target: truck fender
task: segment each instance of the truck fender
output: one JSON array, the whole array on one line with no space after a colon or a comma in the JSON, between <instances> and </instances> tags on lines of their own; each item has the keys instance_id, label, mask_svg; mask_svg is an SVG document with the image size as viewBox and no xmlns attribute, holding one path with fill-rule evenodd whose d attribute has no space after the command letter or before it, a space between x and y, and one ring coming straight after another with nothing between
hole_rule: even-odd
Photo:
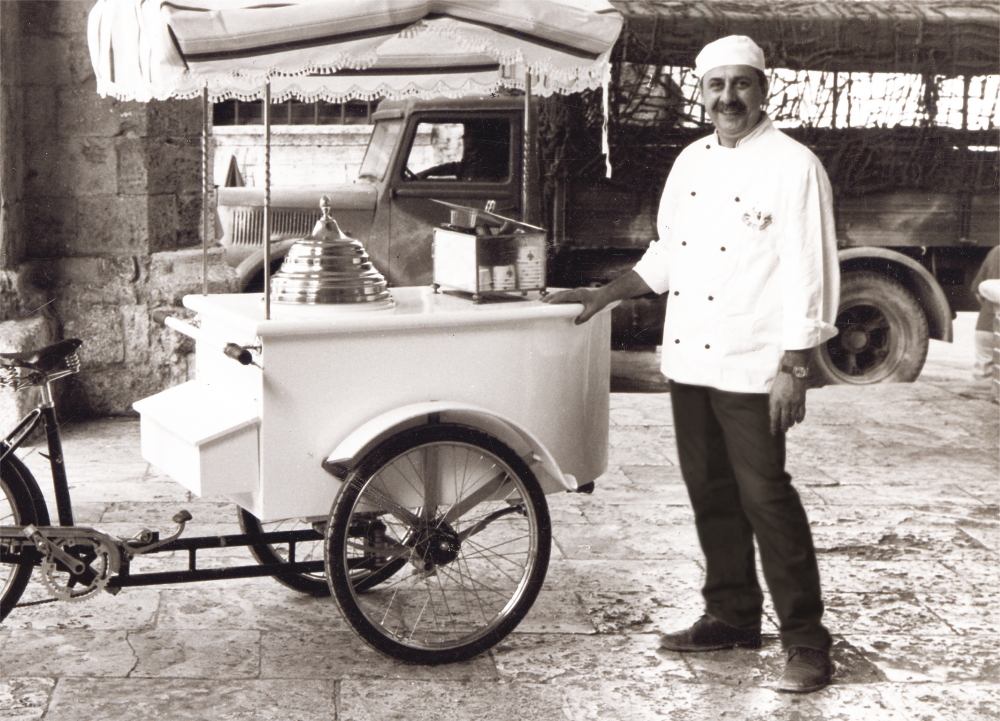
<instances>
[{"instance_id":1,"label":"truck fender","mask_svg":"<svg viewBox=\"0 0 1000 721\"><path fill-rule=\"evenodd\" d=\"M571 475L562 473L553 456L536 436L509 418L480 407L460 402L432 401L403 406L380 415L364 423L339 442L323 463L323 468L342 481L364 456L377 444L403 430L427 423L429 414L439 414L442 421L464 424L478 429L495 437L512 448L528 464L546 493L562 490L575 491L579 488L576 479Z\"/></svg>"},{"instance_id":2,"label":"truck fender","mask_svg":"<svg viewBox=\"0 0 1000 721\"><path fill-rule=\"evenodd\" d=\"M237 287L242 291L255 276L262 271L264 263L264 250L256 250L237 265L236 270L238 281ZM276 262L283 259L292 245L296 242L296 238L277 241L272 241L270 248L271 261L272 265Z\"/></svg>"},{"instance_id":3,"label":"truck fender","mask_svg":"<svg viewBox=\"0 0 1000 721\"><path fill-rule=\"evenodd\" d=\"M866 270L896 278L909 289L926 313L930 338L949 342L953 340L952 314L950 305L942 289L931 273L917 261L903 254L888 248L866 246L841 249L838 253L839 263L842 272Z\"/></svg>"}]
</instances>

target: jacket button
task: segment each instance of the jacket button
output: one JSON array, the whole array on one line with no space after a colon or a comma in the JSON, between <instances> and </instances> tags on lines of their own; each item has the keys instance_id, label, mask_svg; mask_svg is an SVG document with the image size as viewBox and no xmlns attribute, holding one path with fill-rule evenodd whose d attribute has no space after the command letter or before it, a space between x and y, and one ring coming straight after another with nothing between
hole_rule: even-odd
<instances>
[{"instance_id":1,"label":"jacket button","mask_svg":"<svg viewBox=\"0 0 1000 721\"><path fill-rule=\"evenodd\" d=\"M714 299L714 297L712 296L708 296L708 300L711 301L715 300Z\"/></svg>"},{"instance_id":2,"label":"jacket button","mask_svg":"<svg viewBox=\"0 0 1000 721\"><path fill-rule=\"evenodd\" d=\"M708 344L706 344L705 347L705 349L710 349L710 345Z\"/></svg>"},{"instance_id":3,"label":"jacket button","mask_svg":"<svg viewBox=\"0 0 1000 721\"><path fill-rule=\"evenodd\" d=\"M682 241L682 246L686 246L687 245L686 241Z\"/></svg>"},{"instance_id":4,"label":"jacket button","mask_svg":"<svg viewBox=\"0 0 1000 721\"><path fill-rule=\"evenodd\" d=\"M680 340L679 339L675 339L675 344L679 344L680 342Z\"/></svg>"},{"instance_id":5,"label":"jacket button","mask_svg":"<svg viewBox=\"0 0 1000 721\"><path fill-rule=\"evenodd\" d=\"M679 291L674 291L674 296L678 296L679 295Z\"/></svg>"},{"instance_id":6,"label":"jacket button","mask_svg":"<svg viewBox=\"0 0 1000 721\"><path fill-rule=\"evenodd\" d=\"M735 202L740 202L740 198L738 197L736 197L735 200Z\"/></svg>"},{"instance_id":7,"label":"jacket button","mask_svg":"<svg viewBox=\"0 0 1000 721\"><path fill-rule=\"evenodd\" d=\"M721 247L720 251L725 252L726 250L726 248L725 247Z\"/></svg>"},{"instance_id":8,"label":"jacket button","mask_svg":"<svg viewBox=\"0 0 1000 721\"><path fill-rule=\"evenodd\" d=\"M694 191L692 191L691 194L692 197L696 196L696 192Z\"/></svg>"}]
</instances>

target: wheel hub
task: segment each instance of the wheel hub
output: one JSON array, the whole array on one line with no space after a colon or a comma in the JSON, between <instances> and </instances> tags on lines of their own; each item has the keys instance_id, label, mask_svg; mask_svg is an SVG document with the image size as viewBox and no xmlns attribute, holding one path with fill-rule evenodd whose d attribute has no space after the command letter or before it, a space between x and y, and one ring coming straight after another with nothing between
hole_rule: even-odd
<instances>
[{"instance_id":1,"label":"wheel hub","mask_svg":"<svg viewBox=\"0 0 1000 721\"><path fill-rule=\"evenodd\" d=\"M842 341L843 346L848 350L855 353L863 351L869 345L869 339L867 333L862 330L853 329L844 333Z\"/></svg>"},{"instance_id":2,"label":"wheel hub","mask_svg":"<svg viewBox=\"0 0 1000 721\"><path fill-rule=\"evenodd\" d=\"M416 556L424 561L425 568L429 568L448 564L456 559L461 549L461 542L457 533L445 522L433 522L428 528L423 529L415 546Z\"/></svg>"}]
</instances>

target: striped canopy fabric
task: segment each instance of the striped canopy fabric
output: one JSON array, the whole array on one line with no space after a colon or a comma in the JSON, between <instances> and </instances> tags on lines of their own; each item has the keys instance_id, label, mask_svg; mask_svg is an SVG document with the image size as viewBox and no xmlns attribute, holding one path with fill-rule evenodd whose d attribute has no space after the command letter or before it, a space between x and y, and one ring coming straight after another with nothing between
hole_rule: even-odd
<instances>
[{"instance_id":1,"label":"striped canopy fabric","mask_svg":"<svg viewBox=\"0 0 1000 721\"><path fill-rule=\"evenodd\" d=\"M621 30L622 18L606 0L295 0L283 2L259 0L98 0L89 17L89 43L99 94L126 100L142 100L195 97L207 89L210 100L260 98L268 81L274 102L291 97L339 102L354 98L455 96L493 91L501 87L522 87L526 71L534 77L532 92L541 95L600 87L607 74L609 54Z\"/></svg>"}]
</instances>

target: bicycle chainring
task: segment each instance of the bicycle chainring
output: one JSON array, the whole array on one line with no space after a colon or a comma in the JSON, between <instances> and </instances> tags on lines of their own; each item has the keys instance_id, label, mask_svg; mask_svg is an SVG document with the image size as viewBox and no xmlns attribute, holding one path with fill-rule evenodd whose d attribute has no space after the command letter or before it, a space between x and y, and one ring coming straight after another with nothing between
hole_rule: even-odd
<instances>
[{"instance_id":1,"label":"bicycle chainring","mask_svg":"<svg viewBox=\"0 0 1000 721\"><path fill-rule=\"evenodd\" d=\"M111 577L114 565L112 559L117 556L117 551L102 538L77 537L50 539L50 541L58 544L62 550L83 561L93 576L89 581L72 574L58 563L51 554L46 554L41 564L42 580L52 595L58 600L73 601L87 600L105 588Z\"/></svg>"}]
</instances>

